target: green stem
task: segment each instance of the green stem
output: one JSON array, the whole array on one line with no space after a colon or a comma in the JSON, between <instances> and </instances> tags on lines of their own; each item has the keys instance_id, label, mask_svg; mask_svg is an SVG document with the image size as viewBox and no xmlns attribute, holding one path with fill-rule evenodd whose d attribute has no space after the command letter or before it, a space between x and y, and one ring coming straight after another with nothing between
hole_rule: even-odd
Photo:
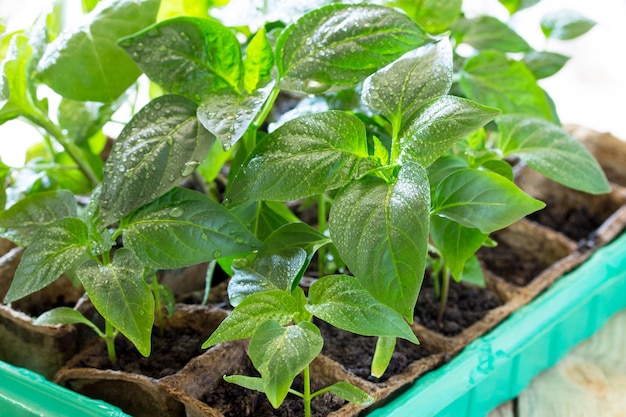
<instances>
[{"instance_id":1,"label":"green stem","mask_svg":"<svg viewBox=\"0 0 626 417\"><path fill-rule=\"evenodd\" d=\"M94 186L99 184L98 175L94 172L92 168L81 155L81 150L63 133L61 129L57 126L45 115L37 113L29 113L31 114L25 115L26 119L33 124L43 129L59 143L63 147L65 151L76 164L79 169Z\"/></svg>"},{"instance_id":2,"label":"green stem","mask_svg":"<svg viewBox=\"0 0 626 417\"><path fill-rule=\"evenodd\" d=\"M305 417L311 417L311 404L312 398L311 393L310 374L310 370L308 364L303 371L303 381L304 387L303 392L303 396L302 396L304 404Z\"/></svg>"},{"instance_id":3,"label":"green stem","mask_svg":"<svg viewBox=\"0 0 626 417\"><path fill-rule=\"evenodd\" d=\"M207 271L205 278L205 286L203 298L201 304L202 305L207 305L211 286L214 273L217 262L216 260L213 260L209 262L209 263Z\"/></svg>"},{"instance_id":4,"label":"green stem","mask_svg":"<svg viewBox=\"0 0 626 417\"><path fill-rule=\"evenodd\" d=\"M164 321L161 300L160 291L160 287L156 275L153 275L151 282L151 288L155 302L155 306L157 318L157 325L159 328L159 333L162 338L164 334Z\"/></svg>"},{"instance_id":5,"label":"green stem","mask_svg":"<svg viewBox=\"0 0 626 417\"><path fill-rule=\"evenodd\" d=\"M447 302L449 286L450 282L450 271L448 267L444 265L443 272L441 289L440 302L439 309L437 319L437 324L440 325L442 324L444 314Z\"/></svg>"},{"instance_id":6,"label":"green stem","mask_svg":"<svg viewBox=\"0 0 626 417\"><path fill-rule=\"evenodd\" d=\"M115 339L117 335L117 331L113 327L111 323L107 320L105 323L105 335L104 339L106 343L107 350L108 356L111 366L115 367L116 362Z\"/></svg>"},{"instance_id":7,"label":"green stem","mask_svg":"<svg viewBox=\"0 0 626 417\"><path fill-rule=\"evenodd\" d=\"M326 201L326 196L324 192L318 196L318 231L323 234L325 234L327 227L326 216L327 218ZM326 266L327 250L326 246L322 246L318 251L318 264L319 278L324 277L326 270Z\"/></svg>"}]
</instances>

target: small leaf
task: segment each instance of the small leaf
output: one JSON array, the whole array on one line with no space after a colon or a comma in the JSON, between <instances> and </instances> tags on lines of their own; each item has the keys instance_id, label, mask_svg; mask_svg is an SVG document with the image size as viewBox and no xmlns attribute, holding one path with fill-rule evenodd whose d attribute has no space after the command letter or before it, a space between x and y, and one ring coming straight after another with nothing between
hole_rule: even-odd
<instances>
[{"instance_id":1,"label":"small leaf","mask_svg":"<svg viewBox=\"0 0 626 417\"><path fill-rule=\"evenodd\" d=\"M68 307L58 307L53 309L49 310L42 314L36 319L33 322L34 325L46 325L69 324L85 324L91 328L102 337L105 336L96 325L89 320L80 312Z\"/></svg>"},{"instance_id":2,"label":"small leaf","mask_svg":"<svg viewBox=\"0 0 626 417\"><path fill-rule=\"evenodd\" d=\"M391 8L374 5L335 5L322 7L306 14L295 23L282 32L276 44L276 57L281 89L311 93L323 92L332 86L355 85L373 72L427 41L427 35L407 16Z\"/></svg>"},{"instance_id":3,"label":"small leaf","mask_svg":"<svg viewBox=\"0 0 626 417\"><path fill-rule=\"evenodd\" d=\"M547 120L554 119L546 94L537 84L535 77L522 62L508 59L504 53L497 51L484 51L468 59L465 63L461 73L460 84L461 89L467 97L484 105L497 108L506 113L521 113L541 117Z\"/></svg>"},{"instance_id":4,"label":"small leaf","mask_svg":"<svg viewBox=\"0 0 626 417\"><path fill-rule=\"evenodd\" d=\"M447 30L458 18L461 12L462 4L462 0L449 0L442 2L439 0L396 0L385 2L391 6L399 7L404 10L407 14L429 33L434 34L438 34Z\"/></svg>"},{"instance_id":5,"label":"small leaf","mask_svg":"<svg viewBox=\"0 0 626 417\"><path fill-rule=\"evenodd\" d=\"M485 289L486 285L485 278L477 256L474 255L467 260L464 266L463 271L459 279L454 278L457 282L460 281L472 284Z\"/></svg>"},{"instance_id":6,"label":"small leaf","mask_svg":"<svg viewBox=\"0 0 626 417\"><path fill-rule=\"evenodd\" d=\"M503 228L533 212L545 207L545 204L529 196L517 187L514 183L495 173L471 169L457 170L445 178L438 186L433 196L433 202L432 213L446 217L457 222L466 227L479 229L482 233L487 234Z\"/></svg>"},{"instance_id":7,"label":"small leaf","mask_svg":"<svg viewBox=\"0 0 626 417\"><path fill-rule=\"evenodd\" d=\"M245 91L249 94L266 84L267 80L271 79L271 72L274 66L274 56L272 47L267 37L266 31L263 26L250 41L245 51L243 84L244 82Z\"/></svg>"},{"instance_id":8,"label":"small leaf","mask_svg":"<svg viewBox=\"0 0 626 417\"><path fill-rule=\"evenodd\" d=\"M372 361L371 370L371 375L376 378L380 378L384 373L388 367L395 349L396 343L396 337L379 337L377 341L375 350Z\"/></svg>"},{"instance_id":9,"label":"small leaf","mask_svg":"<svg viewBox=\"0 0 626 417\"><path fill-rule=\"evenodd\" d=\"M32 51L27 37L19 33L10 36L10 42L5 56L0 67L0 124L22 115L27 115L36 112L36 106L30 93L32 78L28 71L32 56Z\"/></svg>"},{"instance_id":10,"label":"small leaf","mask_svg":"<svg viewBox=\"0 0 626 417\"><path fill-rule=\"evenodd\" d=\"M4 299L5 303L11 302L20 299L45 287L58 279L65 272L71 270L77 265L85 261L88 257L87 251L88 241L88 226L78 218L66 217L44 225L36 232L30 244L23 253L21 261L17 269L12 283Z\"/></svg>"},{"instance_id":11,"label":"small leaf","mask_svg":"<svg viewBox=\"0 0 626 417\"><path fill-rule=\"evenodd\" d=\"M388 184L380 180L368 177L353 182L342 189L336 197L330 212L329 225L330 234L342 258L367 291L379 301L393 309L410 321L413 317L413 311L424 273L427 250L430 198L428 181L425 170L417 164L405 162L401 168L394 183Z\"/></svg>"},{"instance_id":12,"label":"small leaf","mask_svg":"<svg viewBox=\"0 0 626 417\"><path fill-rule=\"evenodd\" d=\"M533 74L537 80L549 77L558 72L568 61L570 57L556 53L544 51L535 51L526 54L523 59L523 62Z\"/></svg>"},{"instance_id":13,"label":"small leaf","mask_svg":"<svg viewBox=\"0 0 626 417\"><path fill-rule=\"evenodd\" d=\"M273 320L282 325L286 325L290 323L298 311L298 307L295 298L286 291L278 290L254 293L240 302L229 315L211 335L207 341L201 347L205 349L222 342L248 338L252 336L260 326L268 321Z\"/></svg>"},{"instance_id":14,"label":"small leaf","mask_svg":"<svg viewBox=\"0 0 626 417\"><path fill-rule=\"evenodd\" d=\"M362 91L363 102L371 109L377 111L390 121L395 132L399 132L423 105L434 98L447 94L452 84L452 50L449 40L445 39L433 44L423 46L407 53L392 63L374 73L365 80Z\"/></svg>"},{"instance_id":15,"label":"small leaf","mask_svg":"<svg viewBox=\"0 0 626 417\"><path fill-rule=\"evenodd\" d=\"M461 35L458 42L466 43L478 50L496 50L504 52L527 52L532 50L531 46L520 36L512 29L503 22L492 16L480 16L476 18L461 20L457 25L461 26Z\"/></svg>"},{"instance_id":16,"label":"small leaf","mask_svg":"<svg viewBox=\"0 0 626 417\"><path fill-rule=\"evenodd\" d=\"M304 322L289 326L283 328L276 320L270 320L259 327L251 338L249 346L249 355L255 368L259 371L264 382L264 391L268 399L274 408L278 408L287 395L294 378L308 366L322 350L323 340L318 328L310 323Z\"/></svg>"},{"instance_id":17,"label":"small leaf","mask_svg":"<svg viewBox=\"0 0 626 417\"><path fill-rule=\"evenodd\" d=\"M58 108L58 119L59 127L66 131L66 136L76 143L80 144L85 142L99 131L104 125L118 109L126 97L122 94L121 98L111 103L105 103L78 101L62 98Z\"/></svg>"},{"instance_id":18,"label":"small leaf","mask_svg":"<svg viewBox=\"0 0 626 417\"><path fill-rule=\"evenodd\" d=\"M38 193L28 196L16 203L8 209L0 212L0 236L12 241L21 246L28 246L36 233L41 227L54 221L66 217L76 217L78 205L76 199L72 193L66 190L60 190Z\"/></svg>"},{"instance_id":19,"label":"small leaf","mask_svg":"<svg viewBox=\"0 0 626 417\"><path fill-rule=\"evenodd\" d=\"M499 111L456 96L443 96L433 100L421 107L414 117L400 134L401 151L400 160L412 160L426 167L445 153L457 142L480 128L498 115Z\"/></svg>"},{"instance_id":20,"label":"small leaf","mask_svg":"<svg viewBox=\"0 0 626 417\"><path fill-rule=\"evenodd\" d=\"M132 250L142 262L156 269L171 269L185 267L219 258L253 251L262 247L262 243L255 238L236 217L224 207L206 195L189 189L176 188L160 198L129 215L124 221L124 245Z\"/></svg>"},{"instance_id":21,"label":"small leaf","mask_svg":"<svg viewBox=\"0 0 626 417\"><path fill-rule=\"evenodd\" d=\"M309 294L311 304L306 306L307 310L317 317L329 323L334 326L350 332L367 336L377 336L400 337L418 344L417 339L409 326L399 314L390 308L382 304L366 291L355 277L344 275L331 275L319 279L310 287Z\"/></svg>"},{"instance_id":22,"label":"small leaf","mask_svg":"<svg viewBox=\"0 0 626 417\"><path fill-rule=\"evenodd\" d=\"M136 65L117 44L118 39L141 30L155 21L159 4L159 0L120 0L118 1L103 1L91 12L87 15L81 25L62 34L48 46L37 68L40 78L55 91L64 97L81 101L111 102L120 96L141 74Z\"/></svg>"},{"instance_id":23,"label":"small leaf","mask_svg":"<svg viewBox=\"0 0 626 417\"><path fill-rule=\"evenodd\" d=\"M374 165L368 154L365 127L359 119L348 113L340 111L328 111L299 117L286 123L259 142L244 163L226 193L226 202L241 202L253 199L258 200L288 201L319 194L328 190L339 188L370 169Z\"/></svg>"},{"instance_id":24,"label":"small leaf","mask_svg":"<svg viewBox=\"0 0 626 417\"><path fill-rule=\"evenodd\" d=\"M83 285L96 310L110 323L132 342L143 356L149 356L151 348L151 333L154 320L154 299L148 285L143 278L144 267L130 250L122 248L116 251L112 263L108 265L101 265L94 261L89 261L76 270L76 274Z\"/></svg>"},{"instance_id":25,"label":"small leaf","mask_svg":"<svg viewBox=\"0 0 626 417\"><path fill-rule=\"evenodd\" d=\"M262 252L258 253L256 258L252 264L248 266L238 268L233 264L233 270L234 274L229 283L228 288L228 292L230 303L235 307L241 303L244 299L252 294L265 291L276 290L291 292L294 281L299 274L307 258L305 251L298 247L292 247L274 251Z\"/></svg>"},{"instance_id":26,"label":"small leaf","mask_svg":"<svg viewBox=\"0 0 626 417\"><path fill-rule=\"evenodd\" d=\"M176 17L155 24L137 33L119 40L119 44L135 61L139 67L150 79L169 92L179 94L198 101L207 93L227 88L238 91L243 69L240 45L233 31L227 28L217 20L191 17Z\"/></svg>"},{"instance_id":27,"label":"small leaf","mask_svg":"<svg viewBox=\"0 0 626 417\"><path fill-rule=\"evenodd\" d=\"M274 89L274 82L270 80L268 84L254 91L249 95L242 95L230 89L226 89L206 94L197 111L198 119L206 129L218 138L225 150L229 149L243 136L254 121Z\"/></svg>"},{"instance_id":28,"label":"small leaf","mask_svg":"<svg viewBox=\"0 0 626 417\"><path fill-rule=\"evenodd\" d=\"M582 15L578 11L566 9L566 10L553 11L543 16L541 20L541 28L546 38L565 40L570 40L578 37L584 34L596 25L596 22Z\"/></svg>"},{"instance_id":29,"label":"small leaf","mask_svg":"<svg viewBox=\"0 0 626 417\"><path fill-rule=\"evenodd\" d=\"M147 203L163 195L192 173L204 158L216 139L201 126L196 117L196 104L182 97L171 95L164 95L153 100L140 110L126 126L117 139L105 166L100 203L100 212L104 221L109 224Z\"/></svg>"},{"instance_id":30,"label":"small leaf","mask_svg":"<svg viewBox=\"0 0 626 417\"><path fill-rule=\"evenodd\" d=\"M236 205L230 211L239 218L246 226L250 230L261 240L265 240L272 232L291 222L299 222L300 220L282 202L264 201L254 201Z\"/></svg>"},{"instance_id":31,"label":"small leaf","mask_svg":"<svg viewBox=\"0 0 626 417\"><path fill-rule=\"evenodd\" d=\"M507 115L499 117L496 121L500 134L498 140L498 147L503 153L503 157L515 155L521 158L528 166L547 177L571 188L593 194L598 194L610 192L610 185L597 161L582 144L562 128L539 118L532 118L520 115Z\"/></svg>"},{"instance_id":32,"label":"small leaf","mask_svg":"<svg viewBox=\"0 0 626 417\"><path fill-rule=\"evenodd\" d=\"M340 381L327 387L323 390L328 391L337 396L349 402L363 406L367 406L372 404L375 400L375 398L359 388L347 382L344 381Z\"/></svg>"},{"instance_id":33,"label":"small leaf","mask_svg":"<svg viewBox=\"0 0 626 417\"><path fill-rule=\"evenodd\" d=\"M541 0L499 0L499 2L505 6L511 15L521 10L525 9L534 5Z\"/></svg>"},{"instance_id":34,"label":"small leaf","mask_svg":"<svg viewBox=\"0 0 626 417\"><path fill-rule=\"evenodd\" d=\"M247 389L262 392L264 392L264 382L262 378L257 377L253 377L242 375L226 375L222 378L227 382L232 383Z\"/></svg>"},{"instance_id":35,"label":"small leaf","mask_svg":"<svg viewBox=\"0 0 626 417\"><path fill-rule=\"evenodd\" d=\"M277 229L268 236L265 241L266 250L274 250L297 247L305 250L308 256L312 256L321 247L333 241L322 233L305 223L299 222L294 223L289 223Z\"/></svg>"}]
</instances>

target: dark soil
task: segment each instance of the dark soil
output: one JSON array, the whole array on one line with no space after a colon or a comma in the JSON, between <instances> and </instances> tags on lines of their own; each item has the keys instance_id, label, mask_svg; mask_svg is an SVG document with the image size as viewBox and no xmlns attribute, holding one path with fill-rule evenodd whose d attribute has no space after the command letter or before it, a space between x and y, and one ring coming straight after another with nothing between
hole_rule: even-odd
<instances>
[{"instance_id":1,"label":"dark soil","mask_svg":"<svg viewBox=\"0 0 626 417\"><path fill-rule=\"evenodd\" d=\"M410 363L430 355L429 351L422 346L414 344L403 339L397 339L395 350L388 368L380 379L374 378L370 373L372 360L375 349L377 338L356 335L339 329L321 321L315 321L320 329L325 342L322 353L343 365L345 369L364 379L374 382L383 382L392 376L401 373Z\"/></svg>"},{"instance_id":2,"label":"dark soil","mask_svg":"<svg viewBox=\"0 0 626 417\"><path fill-rule=\"evenodd\" d=\"M562 233L576 241L592 238L592 233L601 226L608 216L599 216L598 213L593 213L586 207L578 205L574 206L566 206L556 201L545 201L547 205L546 208L531 214L527 218ZM606 207L606 213L613 213L618 207Z\"/></svg>"},{"instance_id":3,"label":"dark soil","mask_svg":"<svg viewBox=\"0 0 626 417\"><path fill-rule=\"evenodd\" d=\"M541 263L537 262L537 259L531 257L535 254L527 254L521 253L513 248L503 240L498 240L498 246L489 248L485 247L480 248L477 254L478 257L489 270L512 284L519 286L524 286L529 283L547 267Z\"/></svg>"},{"instance_id":4,"label":"dark soil","mask_svg":"<svg viewBox=\"0 0 626 417\"><path fill-rule=\"evenodd\" d=\"M267 399L264 393L249 390L227 382L221 379L216 388L207 393L200 400L221 411L225 417L242 417L246 416L263 417L300 417L304 415L304 409L302 399L293 395L289 394L278 409L274 409ZM323 417L343 406L345 401L329 393L325 393L315 398L312 402L312 417ZM233 373L254 376L259 376L251 362L246 358ZM325 386L315 379L312 374L312 390L317 391ZM297 391L302 391L302 378L297 377L292 387Z\"/></svg>"},{"instance_id":5,"label":"dark soil","mask_svg":"<svg viewBox=\"0 0 626 417\"><path fill-rule=\"evenodd\" d=\"M437 318L439 307L439 300L435 299L432 277L427 273L416 304L414 320L427 328L441 333L446 336L454 336L483 318L489 311L503 304L492 291L487 288L481 288L470 284L460 283L451 280L449 288L448 298L442 322L437 324Z\"/></svg>"}]
</instances>

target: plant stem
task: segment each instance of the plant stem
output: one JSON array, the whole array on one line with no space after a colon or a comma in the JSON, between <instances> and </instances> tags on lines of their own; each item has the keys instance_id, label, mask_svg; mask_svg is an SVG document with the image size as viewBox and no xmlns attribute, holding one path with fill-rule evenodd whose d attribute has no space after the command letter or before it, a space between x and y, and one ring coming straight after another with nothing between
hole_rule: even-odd
<instances>
[{"instance_id":1,"label":"plant stem","mask_svg":"<svg viewBox=\"0 0 626 417\"><path fill-rule=\"evenodd\" d=\"M311 417L311 403L312 399L311 395L310 372L308 364L303 371L303 399L304 405L305 417Z\"/></svg>"},{"instance_id":2,"label":"plant stem","mask_svg":"<svg viewBox=\"0 0 626 417\"><path fill-rule=\"evenodd\" d=\"M111 366L115 367L116 363L115 339L117 335L117 331L113 327L111 323L107 319L105 322L105 335L104 339L106 343L107 350L108 356Z\"/></svg>"},{"instance_id":3,"label":"plant stem","mask_svg":"<svg viewBox=\"0 0 626 417\"><path fill-rule=\"evenodd\" d=\"M203 298L201 304L202 305L207 305L209 296L210 290L212 283L214 272L217 263L216 259L209 262L209 263L207 271L205 278L205 288Z\"/></svg>"},{"instance_id":4,"label":"plant stem","mask_svg":"<svg viewBox=\"0 0 626 417\"><path fill-rule=\"evenodd\" d=\"M450 271L448 267L444 265L443 269L443 273L441 287L440 302L438 314L437 319L437 323L440 327L442 325L443 317L445 310L447 302L448 294L450 279Z\"/></svg>"},{"instance_id":5,"label":"plant stem","mask_svg":"<svg viewBox=\"0 0 626 417\"><path fill-rule=\"evenodd\" d=\"M326 196L324 192L318 196L318 231L323 234L325 234L327 228L326 219L327 214L326 205ZM322 246L318 251L318 266L319 278L323 277L326 271L326 257L327 251L326 246Z\"/></svg>"},{"instance_id":6,"label":"plant stem","mask_svg":"<svg viewBox=\"0 0 626 417\"><path fill-rule=\"evenodd\" d=\"M162 338L164 334L164 321L163 316L161 299L160 292L160 288L157 279L156 274L154 274L151 281L151 288L155 302L155 306L157 318L157 325L159 329L159 333Z\"/></svg>"}]
</instances>

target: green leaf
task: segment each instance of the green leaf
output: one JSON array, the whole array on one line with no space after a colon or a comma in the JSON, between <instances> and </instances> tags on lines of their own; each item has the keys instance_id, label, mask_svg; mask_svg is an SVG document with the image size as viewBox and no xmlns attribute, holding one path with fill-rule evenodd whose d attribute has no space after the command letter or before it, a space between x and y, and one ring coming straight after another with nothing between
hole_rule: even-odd
<instances>
[{"instance_id":1,"label":"green leaf","mask_svg":"<svg viewBox=\"0 0 626 417\"><path fill-rule=\"evenodd\" d=\"M447 30L457 19L461 12L462 0L448 0L443 2L439 0L397 0L385 2L385 3L402 9L423 28L429 33L434 34L438 34Z\"/></svg>"},{"instance_id":2,"label":"green leaf","mask_svg":"<svg viewBox=\"0 0 626 417\"><path fill-rule=\"evenodd\" d=\"M464 169L456 171L445 178L438 186L434 193L433 200L432 214L443 216L455 221L468 228L476 228L486 234L502 229L531 213L545 207L545 204L530 197L509 180L495 173L471 169Z\"/></svg>"},{"instance_id":3,"label":"green leaf","mask_svg":"<svg viewBox=\"0 0 626 417\"><path fill-rule=\"evenodd\" d=\"M235 308L205 342L201 347L205 349L220 343L227 341L249 338L254 334L261 325L273 319L281 325L286 325L290 323L298 311L298 307L295 298L287 292L279 290L261 292L252 294L235 307Z\"/></svg>"},{"instance_id":4,"label":"green leaf","mask_svg":"<svg viewBox=\"0 0 626 417\"><path fill-rule=\"evenodd\" d=\"M571 188L593 194L598 194L610 192L610 185L598 163L582 144L562 128L544 120L520 115L505 115L495 119L499 130L498 147L503 153L503 157L514 155L522 159L528 166L547 177Z\"/></svg>"},{"instance_id":5,"label":"green leaf","mask_svg":"<svg viewBox=\"0 0 626 417\"><path fill-rule=\"evenodd\" d=\"M439 183L446 177L452 173L460 169L468 168L468 162L463 158L456 155L443 155L428 166L427 169L430 187L434 190Z\"/></svg>"},{"instance_id":6,"label":"green leaf","mask_svg":"<svg viewBox=\"0 0 626 417\"><path fill-rule=\"evenodd\" d=\"M36 233L41 227L56 220L66 217L76 217L78 205L75 197L70 191L63 190L38 193L28 196L16 203L8 209L0 212L0 236L12 241L21 246L28 246Z\"/></svg>"},{"instance_id":7,"label":"green leaf","mask_svg":"<svg viewBox=\"0 0 626 417\"><path fill-rule=\"evenodd\" d=\"M131 341L142 355L147 357L150 353L151 347L151 333L154 320L154 299L148 285L143 278L144 267L130 250L122 248L116 251L112 263L108 265L102 265L94 261L89 261L76 270L76 274L83 285L93 304L102 317Z\"/></svg>"},{"instance_id":8,"label":"green leaf","mask_svg":"<svg viewBox=\"0 0 626 417\"><path fill-rule=\"evenodd\" d=\"M471 19L463 19L456 25L460 27L460 37L459 42L466 43L478 50L497 50L503 52L527 52L532 50L531 46L520 36L508 26L498 19L492 16L481 16Z\"/></svg>"},{"instance_id":9,"label":"green leaf","mask_svg":"<svg viewBox=\"0 0 626 417\"><path fill-rule=\"evenodd\" d=\"M124 220L124 244L135 253L142 262L156 269L172 269L185 267L219 258L253 251L261 247L262 243L255 238L236 217L224 207L206 195L196 191L182 188L176 188L160 198L134 212Z\"/></svg>"},{"instance_id":10,"label":"green leaf","mask_svg":"<svg viewBox=\"0 0 626 417\"><path fill-rule=\"evenodd\" d=\"M298 275L307 258L306 252L302 249L297 247L292 247L274 251L262 252L258 253L256 258L251 265L239 266L233 265L233 270L234 274L228 285L228 292L230 303L235 307L252 294L265 291L280 290L288 292L292 290L294 280Z\"/></svg>"},{"instance_id":11,"label":"green leaf","mask_svg":"<svg viewBox=\"0 0 626 417\"><path fill-rule=\"evenodd\" d=\"M0 69L0 124L17 117L21 115L28 115L36 112L36 107L30 94L29 89L32 82L31 76L28 70L32 56L32 51L27 37L19 33L12 36L6 55L3 60Z\"/></svg>"},{"instance_id":12,"label":"green leaf","mask_svg":"<svg viewBox=\"0 0 626 417\"><path fill-rule=\"evenodd\" d=\"M23 253L21 261L17 269L12 283L4 299L5 303L11 302L20 299L45 287L55 281L65 272L87 259L88 233L88 226L78 218L67 217L52 222L41 227L35 234L30 244Z\"/></svg>"},{"instance_id":13,"label":"green leaf","mask_svg":"<svg viewBox=\"0 0 626 417\"><path fill-rule=\"evenodd\" d=\"M505 113L521 113L541 117L548 120L554 120L545 92L538 86L535 78L528 68L521 62L508 59L504 53L497 51L484 51L468 59L465 63L461 74L460 87L467 97L482 104L500 109Z\"/></svg>"},{"instance_id":14,"label":"green leaf","mask_svg":"<svg viewBox=\"0 0 626 417\"><path fill-rule=\"evenodd\" d=\"M468 228L454 221L444 217L433 215L431 219L430 236L434 245L440 253L454 278L459 281L463 272L465 265L469 258L473 256L483 243L488 237L488 235L475 228Z\"/></svg>"},{"instance_id":15,"label":"green leaf","mask_svg":"<svg viewBox=\"0 0 626 417\"><path fill-rule=\"evenodd\" d=\"M549 77L557 73L566 64L570 57L556 53L544 51L535 51L525 54L523 62L533 74L536 79L541 79Z\"/></svg>"},{"instance_id":16,"label":"green leaf","mask_svg":"<svg viewBox=\"0 0 626 417\"><path fill-rule=\"evenodd\" d=\"M420 166L411 162L404 162L394 183L389 184L374 178L365 178L355 181L342 189L336 197L330 212L329 225L330 234L342 258L367 291L379 301L398 312L410 321L413 317L413 311L421 285L426 261L430 202L429 188L426 173Z\"/></svg>"},{"instance_id":17,"label":"green leaf","mask_svg":"<svg viewBox=\"0 0 626 417\"><path fill-rule=\"evenodd\" d=\"M7 179L11 172L11 168L5 164L0 161L0 218L2 212L5 208L6 204L6 200L7 194L6 196ZM0 237L5 232L1 230L2 226L0 226ZM1 224L1 219L0 222Z\"/></svg>"},{"instance_id":18,"label":"green leaf","mask_svg":"<svg viewBox=\"0 0 626 417\"><path fill-rule=\"evenodd\" d=\"M317 280L310 288L309 292L310 304L305 307L312 314L336 327L350 332L367 336L401 337L418 344L417 339L409 326L401 315L378 301L362 286L357 278L345 275L330 275Z\"/></svg>"},{"instance_id":19,"label":"green leaf","mask_svg":"<svg viewBox=\"0 0 626 417\"><path fill-rule=\"evenodd\" d=\"M513 167L507 162L503 160L497 159L491 159L486 161L480 165L479 169L487 170L498 174L511 181L514 181L514 174Z\"/></svg>"},{"instance_id":20,"label":"green leaf","mask_svg":"<svg viewBox=\"0 0 626 417\"><path fill-rule=\"evenodd\" d=\"M570 40L579 37L587 32L596 25L596 22L586 17L574 10L565 9L548 13L542 17L540 24L543 32L546 38L565 40Z\"/></svg>"},{"instance_id":21,"label":"green leaf","mask_svg":"<svg viewBox=\"0 0 626 417\"><path fill-rule=\"evenodd\" d=\"M538 3L541 0L499 0L500 3L504 5L511 15L519 11L530 7Z\"/></svg>"},{"instance_id":22,"label":"green leaf","mask_svg":"<svg viewBox=\"0 0 626 417\"><path fill-rule=\"evenodd\" d=\"M207 17L209 13L209 9L213 7L219 7L229 3L229 0L161 0L161 4L157 20L160 21L178 16L186 16Z\"/></svg>"},{"instance_id":23,"label":"green leaf","mask_svg":"<svg viewBox=\"0 0 626 417\"><path fill-rule=\"evenodd\" d=\"M344 381L340 381L327 387L323 390L328 391L337 396L349 402L363 406L367 406L372 404L376 398L371 396L364 391L357 387L351 384Z\"/></svg>"},{"instance_id":24,"label":"green leaf","mask_svg":"<svg viewBox=\"0 0 626 417\"><path fill-rule=\"evenodd\" d=\"M333 86L354 85L378 69L398 58L407 52L425 43L429 39L420 27L407 16L391 8L373 5L336 5L322 7L306 14L282 32L276 44L276 57L281 89L311 93L323 92Z\"/></svg>"},{"instance_id":25,"label":"green leaf","mask_svg":"<svg viewBox=\"0 0 626 417\"><path fill-rule=\"evenodd\" d=\"M262 392L264 392L264 382L262 378L257 377L253 377L242 375L226 375L222 378L227 382L232 383L247 389Z\"/></svg>"},{"instance_id":26,"label":"green leaf","mask_svg":"<svg viewBox=\"0 0 626 417\"><path fill-rule=\"evenodd\" d=\"M274 408L278 408L287 395L294 378L308 366L322 350L323 340L319 329L311 323L304 322L289 326L283 328L276 320L270 320L259 327L251 338L249 346L249 355L255 368L259 371L264 382L264 391L268 399Z\"/></svg>"},{"instance_id":27,"label":"green leaf","mask_svg":"<svg viewBox=\"0 0 626 417\"><path fill-rule=\"evenodd\" d=\"M215 141L207 156L199 166L196 171L200 174L207 184L212 183L219 175L225 164L233 158L233 148L225 151L219 141Z\"/></svg>"},{"instance_id":28,"label":"green leaf","mask_svg":"<svg viewBox=\"0 0 626 417\"><path fill-rule=\"evenodd\" d=\"M227 191L225 203L233 202L237 203L253 199L258 200L288 201L319 194L328 190L339 188L372 168L373 164L368 154L365 127L359 119L348 113L340 111L329 111L299 117L286 123L258 143L246 160Z\"/></svg>"},{"instance_id":29,"label":"green leaf","mask_svg":"<svg viewBox=\"0 0 626 417\"><path fill-rule=\"evenodd\" d=\"M196 104L182 97L173 95L164 95L153 100L140 110L126 126L117 139L105 166L100 203L102 219L110 223L166 193L194 171L207 154L216 139L201 126L196 117Z\"/></svg>"},{"instance_id":30,"label":"green leaf","mask_svg":"<svg viewBox=\"0 0 626 417\"><path fill-rule=\"evenodd\" d=\"M80 144L85 142L94 135L107 123L122 104L122 100L117 100L112 103L105 103L77 101L63 98L58 106L58 123L60 128L66 131L66 136L76 143ZM123 94L120 99L126 98Z\"/></svg>"},{"instance_id":31,"label":"green leaf","mask_svg":"<svg viewBox=\"0 0 626 417\"><path fill-rule=\"evenodd\" d=\"M49 45L37 68L40 78L55 91L64 97L75 100L109 102L115 100L136 80L140 73L136 65L117 44L118 39L141 30L155 21L159 5L159 0L119 0L117 1L103 1L91 12L87 15L78 27L61 35Z\"/></svg>"},{"instance_id":32,"label":"green leaf","mask_svg":"<svg viewBox=\"0 0 626 417\"><path fill-rule=\"evenodd\" d=\"M218 139L225 150L229 149L243 136L254 121L274 90L274 82L270 80L268 84L254 91L249 95L242 95L230 89L224 89L204 95L197 112L198 119L202 125Z\"/></svg>"},{"instance_id":33,"label":"green leaf","mask_svg":"<svg viewBox=\"0 0 626 417\"><path fill-rule=\"evenodd\" d=\"M291 222L299 222L300 220L282 202L262 201L252 201L235 206L231 210L246 226L250 230L261 240L265 240L269 235L279 228Z\"/></svg>"},{"instance_id":34,"label":"green leaf","mask_svg":"<svg viewBox=\"0 0 626 417\"><path fill-rule=\"evenodd\" d=\"M456 282L461 281L475 285L484 289L486 286L485 278L478 258L474 255L467 260L465 264L461 275L459 279L455 278Z\"/></svg>"},{"instance_id":35,"label":"green leaf","mask_svg":"<svg viewBox=\"0 0 626 417\"><path fill-rule=\"evenodd\" d=\"M58 307L47 311L33 321L33 325L46 325L69 324L85 324L91 328L99 335L103 337L104 335L100 329L80 312L68 307Z\"/></svg>"},{"instance_id":36,"label":"green leaf","mask_svg":"<svg viewBox=\"0 0 626 417\"><path fill-rule=\"evenodd\" d=\"M274 54L270 43L267 37L266 31L263 26L250 41L245 50L244 69L243 82L245 91L249 94L256 90L265 84L267 84L267 80L271 79L271 73L274 66Z\"/></svg>"},{"instance_id":37,"label":"green leaf","mask_svg":"<svg viewBox=\"0 0 626 417\"><path fill-rule=\"evenodd\" d=\"M362 91L362 100L369 108L382 114L392 125L395 132L399 132L414 116L425 103L437 97L447 94L452 84L452 50L449 40L445 39L433 44L426 45L407 53L392 63L374 73L365 80Z\"/></svg>"},{"instance_id":38,"label":"green leaf","mask_svg":"<svg viewBox=\"0 0 626 417\"><path fill-rule=\"evenodd\" d=\"M395 349L396 343L396 337L379 337L377 341L376 346L371 365L371 375L379 379L384 373L388 367Z\"/></svg>"},{"instance_id":39,"label":"green leaf","mask_svg":"<svg viewBox=\"0 0 626 417\"><path fill-rule=\"evenodd\" d=\"M400 156L401 160L411 160L426 167L445 153L457 142L481 127L498 115L499 111L456 96L442 96L431 101L421 107L412 120L400 134L401 152Z\"/></svg>"},{"instance_id":40,"label":"green leaf","mask_svg":"<svg viewBox=\"0 0 626 417\"><path fill-rule=\"evenodd\" d=\"M227 28L217 20L191 17L176 17L155 24L137 33L119 40L119 45L136 61L138 66L150 79L169 92L186 96L199 102L203 95L210 92L228 88L239 91L243 68L240 45L233 31Z\"/></svg>"}]
</instances>

